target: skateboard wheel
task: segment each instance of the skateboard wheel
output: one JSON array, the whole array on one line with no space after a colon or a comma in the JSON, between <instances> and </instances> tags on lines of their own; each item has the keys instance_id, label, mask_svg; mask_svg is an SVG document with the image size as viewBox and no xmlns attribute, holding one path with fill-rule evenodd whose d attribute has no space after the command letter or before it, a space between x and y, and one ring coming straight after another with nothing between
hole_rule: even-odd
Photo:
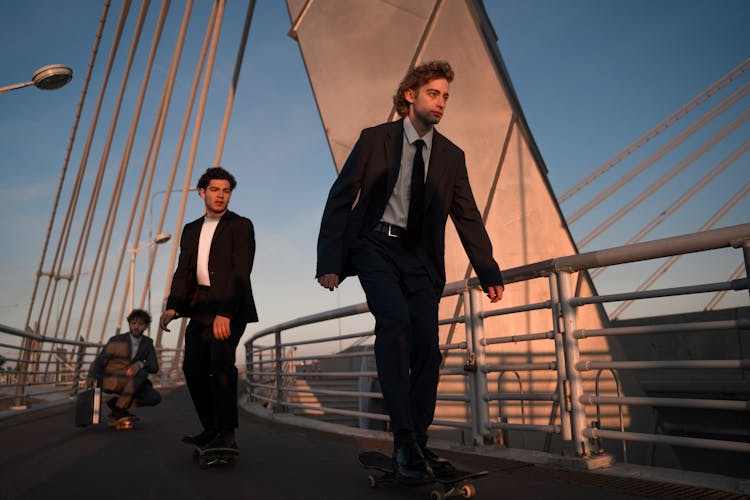
<instances>
[{"instance_id":1,"label":"skateboard wheel","mask_svg":"<svg viewBox=\"0 0 750 500\"><path fill-rule=\"evenodd\" d=\"M462 484L460 491L463 498L471 498L475 496L476 494L476 488L473 484L467 483L463 485Z\"/></svg>"},{"instance_id":2,"label":"skateboard wheel","mask_svg":"<svg viewBox=\"0 0 750 500\"><path fill-rule=\"evenodd\" d=\"M374 475L369 475L368 478L368 483L371 488L375 488L377 485L377 481Z\"/></svg>"},{"instance_id":3,"label":"skateboard wheel","mask_svg":"<svg viewBox=\"0 0 750 500\"><path fill-rule=\"evenodd\" d=\"M445 499L445 495L443 490L441 489L433 489L430 493L430 499L433 500L443 500Z\"/></svg>"}]
</instances>

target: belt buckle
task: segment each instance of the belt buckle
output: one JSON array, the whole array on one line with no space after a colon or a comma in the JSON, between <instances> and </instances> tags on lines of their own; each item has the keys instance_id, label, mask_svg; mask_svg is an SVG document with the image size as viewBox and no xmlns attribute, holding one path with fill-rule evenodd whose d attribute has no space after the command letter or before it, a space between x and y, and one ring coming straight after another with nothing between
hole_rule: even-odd
<instances>
[{"instance_id":1,"label":"belt buckle","mask_svg":"<svg viewBox=\"0 0 750 500\"><path fill-rule=\"evenodd\" d=\"M399 238L399 237L396 233L392 233L392 228L393 230L394 226L389 224L390 225L387 225L388 232L387 233L388 236L394 238Z\"/></svg>"}]
</instances>

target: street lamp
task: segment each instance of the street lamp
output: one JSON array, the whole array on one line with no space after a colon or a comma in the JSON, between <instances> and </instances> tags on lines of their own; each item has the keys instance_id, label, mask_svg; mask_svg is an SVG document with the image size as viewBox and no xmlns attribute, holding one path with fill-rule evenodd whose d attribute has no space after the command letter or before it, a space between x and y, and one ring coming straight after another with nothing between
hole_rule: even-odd
<instances>
[{"instance_id":1,"label":"street lamp","mask_svg":"<svg viewBox=\"0 0 750 500\"><path fill-rule=\"evenodd\" d=\"M44 90L52 90L60 88L67 84L72 78L73 73L71 68L67 66L59 64L55 64L42 67L36 70L32 76L31 81L13 84L8 86L0 87L0 93L4 93L13 90L33 85Z\"/></svg>"},{"instance_id":2,"label":"street lamp","mask_svg":"<svg viewBox=\"0 0 750 500\"><path fill-rule=\"evenodd\" d=\"M171 233L158 233L154 239L139 247L127 249L130 254L129 281L129 311L133 311L134 306L135 268L135 258L137 253L154 245L162 244L168 242L171 238Z\"/></svg>"},{"instance_id":3,"label":"street lamp","mask_svg":"<svg viewBox=\"0 0 750 500\"><path fill-rule=\"evenodd\" d=\"M166 194L167 192L172 193L181 192L186 191L183 189L174 189L169 191L165 190L161 190L154 193L151 197L149 205L149 238L151 237L153 225L153 208L154 202L156 197L160 195ZM198 187L191 187L187 189L188 192L194 191L198 191Z\"/></svg>"}]
</instances>

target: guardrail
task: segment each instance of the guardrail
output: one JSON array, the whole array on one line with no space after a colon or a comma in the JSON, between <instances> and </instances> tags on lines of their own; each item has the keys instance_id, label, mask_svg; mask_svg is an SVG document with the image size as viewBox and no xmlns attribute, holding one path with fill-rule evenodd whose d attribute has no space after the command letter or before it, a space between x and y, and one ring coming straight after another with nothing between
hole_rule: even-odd
<instances>
[{"instance_id":1,"label":"guardrail","mask_svg":"<svg viewBox=\"0 0 750 500\"><path fill-rule=\"evenodd\" d=\"M603 452L601 439L621 440L624 462L628 460L627 442L657 443L750 453L750 441L671 435L647 429L625 429L624 416L639 407L701 409L734 412L750 412L750 401L727 398L681 397L652 397L627 393L621 379L628 373L647 370L730 371L735 378L747 379L750 360L741 354L735 359L619 360L587 359L578 342L589 338L618 339L679 333L701 334L708 331L747 330L750 326L748 317L729 320L617 327L605 319L603 328L583 329L576 326L579 308L592 304L657 297L673 297L725 290L748 290L748 279L608 295L578 296L575 273L595 268L734 247L741 250L747 275L750 262L750 223L709 231L553 259L503 271L506 285L540 279L548 280L548 300L488 311L483 310L482 292L476 279L447 284L442 297L461 296L463 313L440 319L440 325L462 324L466 331L465 340L440 344L446 358L453 353L464 359L463 366L442 366L441 385L454 378L465 381L463 392L439 391L438 404L465 403L468 407L465 419L436 419L432 425L464 430L474 445L507 445L507 431L544 433L546 452L554 435L582 457ZM245 343L249 401L270 407L276 412L304 412L309 416L340 415L358 418L354 426L365 427L388 421L377 386L371 346L363 345L374 333L369 331L339 335L294 335L301 327L368 312L366 304L357 304L295 319L258 331ZM549 314L549 329L500 337L487 326L497 317L534 312ZM548 359L531 359L527 362L492 362L498 357L487 348L501 349L508 343L551 344L553 356ZM314 346L320 352L324 345L355 338L354 346L340 353L298 356L297 348ZM554 376L554 391L532 390L533 373ZM549 406L549 418L544 424L527 416L530 407L541 402ZM348 380L357 390L317 386L327 380ZM614 428L603 428L602 408L615 408ZM320 402L332 398L356 402L357 409ZM517 403L520 413L513 416L504 415L504 404ZM513 384L512 374L519 388L517 393L499 389L502 381ZM606 373L612 378L607 394L602 394L601 376ZM349 364L349 369L325 369L334 362ZM490 390L490 377L497 377L498 391ZM302 400L301 395L308 395L311 401Z\"/></svg>"},{"instance_id":2,"label":"guardrail","mask_svg":"<svg viewBox=\"0 0 750 500\"><path fill-rule=\"evenodd\" d=\"M72 398L84 386L89 366L104 345L76 340L51 338L0 324L2 363L0 367L0 400L13 400L10 409L23 410L38 402ZM167 385L182 382L182 372L174 369L165 372L165 366L175 367L180 365L181 350L173 349L158 349L157 354L161 369L160 376L153 381L158 385Z\"/></svg>"}]
</instances>

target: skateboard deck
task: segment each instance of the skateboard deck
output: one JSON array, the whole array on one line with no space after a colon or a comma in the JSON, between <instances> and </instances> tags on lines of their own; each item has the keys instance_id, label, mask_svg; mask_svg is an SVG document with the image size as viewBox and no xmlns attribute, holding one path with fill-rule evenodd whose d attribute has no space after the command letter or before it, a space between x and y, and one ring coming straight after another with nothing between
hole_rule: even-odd
<instances>
[{"instance_id":1,"label":"skateboard deck","mask_svg":"<svg viewBox=\"0 0 750 500\"><path fill-rule=\"evenodd\" d=\"M233 465L237 456L239 456L239 452L238 448L215 448L205 449L195 446L193 453L193 458L197 460L201 469L206 469L213 466L220 465Z\"/></svg>"},{"instance_id":2,"label":"skateboard deck","mask_svg":"<svg viewBox=\"0 0 750 500\"><path fill-rule=\"evenodd\" d=\"M139 421L139 418L135 416L130 416L126 417L122 417L118 419L111 419L108 423L108 427L113 427L117 430L130 430L135 428L135 422Z\"/></svg>"},{"instance_id":3,"label":"skateboard deck","mask_svg":"<svg viewBox=\"0 0 750 500\"><path fill-rule=\"evenodd\" d=\"M431 484L430 500L441 500L452 497L473 498L476 494L476 488L471 481L488 475L488 471L473 471L457 470L455 474L445 477L437 477L426 484ZM364 468L378 471L382 474L369 474L368 479L370 487L374 488L382 484L402 485L397 479L394 472L391 458L383 453L375 451L368 451L359 454L359 461Z\"/></svg>"}]
</instances>

